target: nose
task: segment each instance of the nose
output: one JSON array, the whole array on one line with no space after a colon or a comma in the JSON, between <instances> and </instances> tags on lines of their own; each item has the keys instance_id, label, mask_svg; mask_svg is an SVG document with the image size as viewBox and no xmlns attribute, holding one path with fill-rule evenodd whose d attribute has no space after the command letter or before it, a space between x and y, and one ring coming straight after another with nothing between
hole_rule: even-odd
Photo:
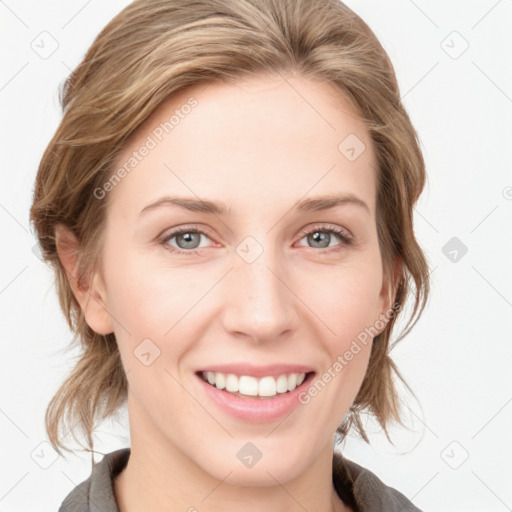
<instances>
[{"instance_id":1,"label":"nose","mask_svg":"<svg viewBox=\"0 0 512 512\"><path fill-rule=\"evenodd\" d=\"M249 339L257 343L266 343L291 334L296 329L298 317L297 310L297 299L290 284L285 264L276 252L266 249L253 261L245 256L243 252L234 254L234 267L224 281L222 292L224 296L222 314L223 328L232 335Z\"/></svg>"}]
</instances>

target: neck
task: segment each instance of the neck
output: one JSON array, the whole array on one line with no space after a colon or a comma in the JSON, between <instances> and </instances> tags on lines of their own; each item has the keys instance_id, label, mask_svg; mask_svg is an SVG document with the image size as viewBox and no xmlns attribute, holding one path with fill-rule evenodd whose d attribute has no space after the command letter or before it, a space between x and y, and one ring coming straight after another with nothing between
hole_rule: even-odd
<instances>
[{"instance_id":1,"label":"neck","mask_svg":"<svg viewBox=\"0 0 512 512\"><path fill-rule=\"evenodd\" d=\"M164 450L157 444L132 438L130 456L126 467L117 477L114 482L115 495L120 512L130 512L134 510L180 512L218 512L239 512L240 508L247 512L257 512L264 510L271 512L302 512L306 510L315 510L328 512L349 512L351 509L341 501L332 484L332 447L327 446L308 469L294 478L283 483L272 477L264 485L242 486L230 482L230 473L226 474L224 479L217 479L192 462L178 449L171 447ZM271 477L271 470L266 473Z\"/></svg>"}]
</instances>

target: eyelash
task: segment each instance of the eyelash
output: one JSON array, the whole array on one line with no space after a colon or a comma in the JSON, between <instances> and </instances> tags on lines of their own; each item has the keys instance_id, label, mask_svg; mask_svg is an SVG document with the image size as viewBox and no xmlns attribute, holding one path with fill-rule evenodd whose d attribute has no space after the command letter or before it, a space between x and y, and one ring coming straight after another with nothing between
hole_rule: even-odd
<instances>
[{"instance_id":1,"label":"eyelash","mask_svg":"<svg viewBox=\"0 0 512 512\"><path fill-rule=\"evenodd\" d=\"M164 246L164 248L176 254L187 255L198 255L201 249L192 249L187 251L178 249L172 246L167 243L173 238L184 233L191 233L202 234L208 237L208 236L205 232L195 228L185 226L174 230L165 234L159 239L159 243ZM324 232L337 235L341 239L342 244L336 248L330 247L322 249L321 251L333 251L341 250L343 245L348 246L353 245L354 240L348 232L340 228L319 225L301 233L300 240L309 235L318 232Z\"/></svg>"}]
</instances>

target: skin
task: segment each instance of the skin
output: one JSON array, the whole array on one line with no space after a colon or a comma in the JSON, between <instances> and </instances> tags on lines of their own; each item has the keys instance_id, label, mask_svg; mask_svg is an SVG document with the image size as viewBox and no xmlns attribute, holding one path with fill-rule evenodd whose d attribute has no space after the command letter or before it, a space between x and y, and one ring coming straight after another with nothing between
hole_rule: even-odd
<instances>
[{"instance_id":1,"label":"skin","mask_svg":"<svg viewBox=\"0 0 512 512\"><path fill-rule=\"evenodd\" d=\"M282 421L254 424L233 418L217 408L205 394L193 373L203 365L245 361L263 365L280 362L312 365L321 375L366 327L371 326L392 305L390 288L384 280L376 228L376 161L368 131L346 100L329 85L296 76L258 75L231 85L223 83L195 86L180 92L158 108L131 138L118 162L120 167L157 127L193 95L199 103L103 200L108 200L106 235L101 267L90 274L89 286L80 289L69 279L90 327L100 334L115 333L129 385L128 404L132 453L126 468L115 481L115 493L121 512L137 510L199 511L257 511L350 510L339 498L332 485L333 434L355 398L366 372L372 340L306 405L301 405ZM175 206L153 210L138 218L143 207L167 194L222 201L230 208L227 216L188 211ZM299 199L332 194L353 194L366 203L370 211L350 202L325 211L297 212L293 207ZM59 256L70 275L74 275L74 242L68 231L58 228ZM354 243L348 246L334 234L324 233L328 247L301 233L320 224L318 231L337 226L353 235ZM355 161L349 161L337 148L346 135L355 134L367 147ZM262 452L262 458L250 469L239 463L236 453L250 440ZM264 252L250 264L235 251L248 235L257 240ZM133 353L147 337L159 348L161 354L147 367ZM187 241L177 236L163 243L158 237L176 227L189 225L207 233ZM177 254L165 248L165 244L183 252L199 246L199 253Z\"/></svg>"}]
</instances>

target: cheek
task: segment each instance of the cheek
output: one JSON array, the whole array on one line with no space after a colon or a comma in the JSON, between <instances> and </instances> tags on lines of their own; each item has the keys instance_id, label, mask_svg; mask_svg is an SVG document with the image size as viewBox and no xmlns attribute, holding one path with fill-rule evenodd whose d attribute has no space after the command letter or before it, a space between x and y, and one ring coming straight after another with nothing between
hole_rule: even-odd
<instances>
[{"instance_id":1,"label":"cheek","mask_svg":"<svg viewBox=\"0 0 512 512\"><path fill-rule=\"evenodd\" d=\"M194 326L200 318L207 317L223 304L214 298L219 292L211 289L224 273L224 269L208 269L192 265L180 267L163 264L160 254L158 258L138 253L132 248L119 249L122 244L118 241L118 250L114 252L112 244L106 252L105 271L108 277L108 308L115 321L115 332L119 341L126 340L124 344L134 348L145 338L154 339L157 344L164 344L172 334L167 335L173 328L177 332ZM378 251L368 251L364 254L356 252L339 265L313 263L297 269L292 261L283 277L294 293L288 296L292 306L304 315L300 323L310 323L325 331L320 337L325 342L329 339L330 353L338 353L377 318L377 302L382 279ZM229 288L222 291L224 296L229 295Z\"/></svg>"},{"instance_id":2,"label":"cheek","mask_svg":"<svg viewBox=\"0 0 512 512\"><path fill-rule=\"evenodd\" d=\"M357 263L349 264L328 271L323 275L312 276L302 289L304 301L314 314L315 322L320 330L317 338L322 344L327 356L323 369L323 373L317 377L322 381L318 385L320 390L325 384L329 389L324 399L329 395L333 408L343 415L354 399L365 375L372 348L372 328L379 317L379 297L382 285L382 276L378 262L365 261L361 259Z\"/></svg>"},{"instance_id":3,"label":"cheek","mask_svg":"<svg viewBox=\"0 0 512 512\"><path fill-rule=\"evenodd\" d=\"M199 292L191 281L191 273L174 268L162 268L161 262L156 264L148 257L139 256L132 250L127 252L122 261L117 262L111 261L109 266L108 293L108 301L111 314L121 323L126 330L133 334L145 336L155 335L160 338L190 309L189 298L195 297Z\"/></svg>"},{"instance_id":4,"label":"cheek","mask_svg":"<svg viewBox=\"0 0 512 512\"><path fill-rule=\"evenodd\" d=\"M372 324L378 316L379 298L382 286L382 276L378 262L366 264L362 262L348 264L314 273L308 273L307 280L301 281L299 292L310 309L329 329L340 341L352 336L362 329Z\"/></svg>"}]
</instances>

